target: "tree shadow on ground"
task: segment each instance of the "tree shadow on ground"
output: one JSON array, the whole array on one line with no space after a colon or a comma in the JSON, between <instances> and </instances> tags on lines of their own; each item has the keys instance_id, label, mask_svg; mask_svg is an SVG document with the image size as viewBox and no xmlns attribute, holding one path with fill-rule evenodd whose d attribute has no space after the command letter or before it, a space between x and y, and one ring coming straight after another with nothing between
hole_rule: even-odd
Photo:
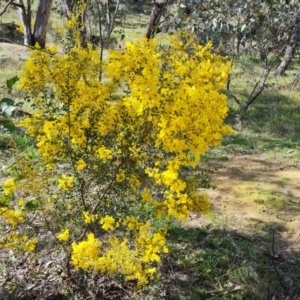
<instances>
[{"instance_id":1,"label":"tree shadow on ground","mask_svg":"<svg viewBox=\"0 0 300 300\"><path fill-rule=\"evenodd\" d=\"M259 234L246 235L229 229L223 228L215 223L211 223L205 226L196 228L183 228L179 226L175 226L169 229L170 253L164 260L161 269L161 282L156 288L155 299L177 300L182 299L197 299L201 300L216 299L250 299L257 300L280 299L299 299L300 287L300 254L280 234L286 229L267 223ZM153 299L149 296L143 299Z\"/></svg>"}]
</instances>

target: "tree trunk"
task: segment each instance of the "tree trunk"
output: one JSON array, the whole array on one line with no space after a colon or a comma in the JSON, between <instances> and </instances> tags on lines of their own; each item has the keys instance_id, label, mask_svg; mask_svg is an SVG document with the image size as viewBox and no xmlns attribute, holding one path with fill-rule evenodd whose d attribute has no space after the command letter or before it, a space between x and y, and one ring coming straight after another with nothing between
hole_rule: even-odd
<instances>
[{"instance_id":1,"label":"tree trunk","mask_svg":"<svg viewBox=\"0 0 300 300\"><path fill-rule=\"evenodd\" d=\"M39 44L41 48L45 48L46 42L46 36L51 10L52 0L40 0L39 3L37 12L36 17L33 34L32 42L32 46L33 46L37 43Z\"/></svg>"},{"instance_id":2,"label":"tree trunk","mask_svg":"<svg viewBox=\"0 0 300 300\"><path fill-rule=\"evenodd\" d=\"M134 0L134 3L137 4L137 9L139 13L142 12L143 4L144 4L144 0Z\"/></svg>"},{"instance_id":3,"label":"tree trunk","mask_svg":"<svg viewBox=\"0 0 300 300\"><path fill-rule=\"evenodd\" d=\"M300 39L300 25L298 25L295 29L295 31L290 40L290 42L286 47L285 53L283 58L280 64L276 70L275 72L275 76L282 76L285 72L289 65L292 60L296 47Z\"/></svg>"},{"instance_id":4,"label":"tree trunk","mask_svg":"<svg viewBox=\"0 0 300 300\"><path fill-rule=\"evenodd\" d=\"M292 45L287 45L286 48L286 50L283 58L280 64L276 70L275 72L275 76L282 76L287 68L291 61L293 56L294 50Z\"/></svg>"},{"instance_id":5,"label":"tree trunk","mask_svg":"<svg viewBox=\"0 0 300 300\"><path fill-rule=\"evenodd\" d=\"M29 46L34 46L37 42L41 48L45 48L46 42L46 37L47 29L51 11L52 0L40 0L38 6L34 28L32 33L31 20L31 0L27 0L27 6L25 7L23 0L18 0L16 6L21 20L24 28L24 45Z\"/></svg>"},{"instance_id":6,"label":"tree trunk","mask_svg":"<svg viewBox=\"0 0 300 300\"><path fill-rule=\"evenodd\" d=\"M69 17L69 16L72 11L72 7L70 1L71 0L63 0L62 4L64 8L63 10L64 12L65 17Z\"/></svg>"},{"instance_id":7,"label":"tree trunk","mask_svg":"<svg viewBox=\"0 0 300 300\"><path fill-rule=\"evenodd\" d=\"M26 12L26 9L24 5L23 0L18 0L18 4L21 4L17 8L20 18L24 28L24 45L29 46L33 45L32 44L32 40L31 23L31 12L30 1L28 1L27 9L29 9L30 10Z\"/></svg>"},{"instance_id":8,"label":"tree trunk","mask_svg":"<svg viewBox=\"0 0 300 300\"><path fill-rule=\"evenodd\" d=\"M148 39L152 38L159 30L158 26L159 26L160 19L163 14L166 7L168 3L168 1L161 3L156 2L151 14L149 22L147 26L145 37Z\"/></svg>"}]
</instances>

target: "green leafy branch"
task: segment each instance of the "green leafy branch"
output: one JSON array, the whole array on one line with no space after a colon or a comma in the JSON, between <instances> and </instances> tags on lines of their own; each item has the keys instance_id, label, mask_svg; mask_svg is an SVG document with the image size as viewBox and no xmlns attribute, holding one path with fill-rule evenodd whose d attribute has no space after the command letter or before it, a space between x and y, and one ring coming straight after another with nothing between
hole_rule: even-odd
<instances>
[{"instance_id":1,"label":"green leafy branch","mask_svg":"<svg viewBox=\"0 0 300 300\"><path fill-rule=\"evenodd\" d=\"M0 125L1 125L10 132L14 132L16 130L16 126L12 119L13 114L17 107L14 102L15 101L10 98L2 98L0 101ZM13 78L7 80L6 82L6 86L9 92L9 94L11 94L13 86L19 79L18 75L13 77Z\"/></svg>"}]
</instances>

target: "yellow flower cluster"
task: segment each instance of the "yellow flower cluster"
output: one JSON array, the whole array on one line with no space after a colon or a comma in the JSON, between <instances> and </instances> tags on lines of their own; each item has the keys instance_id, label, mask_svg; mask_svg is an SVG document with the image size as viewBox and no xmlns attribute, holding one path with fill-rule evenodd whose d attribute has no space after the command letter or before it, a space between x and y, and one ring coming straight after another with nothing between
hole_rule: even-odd
<instances>
[{"instance_id":1,"label":"yellow flower cluster","mask_svg":"<svg viewBox=\"0 0 300 300\"><path fill-rule=\"evenodd\" d=\"M2 229L1 233L0 246L6 248L13 250L17 252L24 251L33 251L37 242L36 238L29 238L37 233L32 227L32 219L35 214L31 212L37 209L39 205L37 200L43 192L43 190L48 184L49 174L40 168L42 165L37 165L35 160L25 155L15 166L15 170L11 173L15 174L15 178L10 178L5 181L3 185L3 195L1 195L0 221ZM21 190L24 196L19 198L17 202L15 200L12 196L17 190Z\"/></svg>"},{"instance_id":2,"label":"yellow flower cluster","mask_svg":"<svg viewBox=\"0 0 300 300\"><path fill-rule=\"evenodd\" d=\"M193 212L199 214L205 214L209 213L211 205L211 203L209 200L207 193L204 192L203 189L200 191L196 190L198 189L198 184L196 178L191 178L186 180L187 185L186 190L187 194L191 197L192 201L191 207L192 211Z\"/></svg>"},{"instance_id":3,"label":"yellow flower cluster","mask_svg":"<svg viewBox=\"0 0 300 300\"><path fill-rule=\"evenodd\" d=\"M91 214L87 213L89 212L84 211L83 214L85 224L91 224L95 222L99 218L98 214L95 215Z\"/></svg>"},{"instance_id":4,"label":"yellow flower cluster","mask_svg":"<svg viewBox=\"0 0 300 300\"><path fill-rule=\"evenodd\" d=\"M73 187L74 183L74 177L72 176L67 176L63 174L59 180L58 183L59 188L63 190L67 191Z\"/></svg>"},{"instance_id":5,"label":"yellow flower cluster","mask_svg":"<svg viewBox=\"0 0 300 300\"><path fill-rule=\"evenodd\" d=\"M20 234L16 232L11 232L0 239L0 249L3 248L13 250L22 251L33 252L35 249L37 243L37 239L35 238L30 239L27 235L23 234Z\"/></svg>"},{"instance_id":6,"label":"yellow flower cluster","mask_svg":"<svg viewBox=\"0 0 300 300\"><path fill-rule=\"evenodd\" d=\"M85 169L87 165L83 159L79 159L79 160L76 165L76 169L79 171L81 171Z\"/></svg>"},{"instance_id":7,"label":"yellow flower cluster","mask_svg":"<svg viewBox=\"0 0 300 300\"><path fill-rule=\"evenodd\" d=\"M7 179L4 183L3 186L3 190L5 195L10 195L10 194L15 192L16 190L16 186L15 179L13 178L9 178L11 179Z\"/></svg>"},{"instance_id":8,"label":"yellow flower cluster","mask_svg":"<svg viewBox=\"0 0 300 300\"><path fill-rule=\"evenodd\" d=\"M101 218L100 223L101 224L103 229L107 231L110 230L114 230L118 224L119 223L116 223L115 219L111 216L106 215L105 217Z\"/></svg>"},{"instance_id":9,"label":"yellow flower cluster","mask_svg":"<svg viewBox=\"0 0 300 300\"><path fill-rule=\"evenodd\" d=\"M3 207L5 208L0 208L0 219L5 219L6 223L10 225L13 229L17 227L18 225L23 223L25 219L26 216L24 212L10 208Z\"/></svg>"},{"instance_id":10,"label":"yellow flower cluster","mask_svg":"<svg viewBox=\"0 0 300 300\"><path fill-rule=\"evenodd\" d=\"M106 147L102 147L98 149L99 158L102 160L107 161L105 160L110 159L114 158L112 156L112 151L108 149L104 148Z\"/></svg>"},{"instance_id":11,"label":"yellow flower cluster","mask_svg":"<svg viewBox=\"0 0 300 300\"><path fill-rule=\"evenodd\" d=\"M83 241L78 244L74 243L72 245L72 249L73 253L72 258L73 265L78 268L86 269L90 269L95 263L96 260L97 262L99 251L100 253L100 248L102 243L96 239L95 238L94 234L91 233L87 235L87 240Z\"/></svg>"},{"instance_id":12,"label":"yellow flower cluster","mask_svg":"<svg viewBox=\"0 0 300 300\"><path fill-rule=\"evenodd\" d=\"M168 250L164 233L158 232L151 234L152 228L150 222L144 223L138 221L132 217L128 217L124 222L130 231L134 233L134 242L130 244L127 239L120 240L118 237L110 237L106 246L101 242L95 238L94 234L88 234L87 239L81 242L72 244L72 259L73 265L77 268L87 269L111 275L116 274L122 274L126 280L136 280L139 287L146 284L153 276L157 272L156 268L151 265L160 261L160 253L168 253ZM102 220L107 222L106 224L114 223L114 218L107 216ZM107 229L113 230L112 227Z\"/></svg>"},{"instance_id":13,"label":"yellow flower cluster","mask_svg":"<svg viewBox=\"0 0 300 300\"><path fill-rule=\"evenodd\" d=\"M21 24L17 26L16 29L18 31L22 33L24 33L24 26L25 25Z\"/></svg>"},{"instance_id":14,"label":"yellow flower cluster","mask_svg":"<svg viewBox=\"0 0 300 300\"><path fill-rule=\"evenodd\" d=\"M116 180L117 182L121 182L125 180L126 176L125 177L125 172L124 171L122 172L117 174L116 176Z\"/></svg>"},{"instance_id":15,"label":"yellow flower cluster","mask_svg":"<svg viewBox=\"0 0 300 300\"><path fill-rule=\"evenodd\" d=\"M17 231L16 228L24 223L26 215L23 211L16 210L11 208L0 208L0 220L4 220L7 225L11 226L12 230L13 231L3 234L0 239L0 249L4 248L12 250L33 252L37 243L37 239L35 238L30 239L26 234L23 234Z\"/></svg>"},{"instance_id":16,"label":"yellow flower cluster","mask_svg":"<svg viewBox=\"0 0 300 300\"><path fill-rule=\"evenodd\" d=\"M57 235L58 240L64 242L68 241L69 239L70 232L69 229L65 229L65 230L61 232L61 233Z\"/></svg>"},{"instance_id":17,"label":"yellow flower cluster","mask_svg":"<svg viewBox=\"0 0 300 300\"><path fill-rule=\"evenodd\" d=\"M168 253L168 249L166 245L166 241L165 234L158 232L152 234L149 234L150 229L150 225L151 224L147 223L144 225L140 226L138 233L136 237L135 242L141 256L141 261L146 263L155 262L159 262L160 260L160 254L161 252L166 253Z\"/></svg>"}]
</instances>

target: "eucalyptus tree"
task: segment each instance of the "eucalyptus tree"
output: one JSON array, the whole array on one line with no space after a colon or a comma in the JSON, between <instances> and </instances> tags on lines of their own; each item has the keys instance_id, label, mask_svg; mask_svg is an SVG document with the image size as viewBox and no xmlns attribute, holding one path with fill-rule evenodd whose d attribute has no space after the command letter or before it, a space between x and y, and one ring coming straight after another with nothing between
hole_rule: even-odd
<instances>
[{"instance_id":1,"label":"eucalyptus tree","mask_svg":"<svg viewBox=\"0 0 300 300\"><path fill-rule=\"evenodd\" d=\"M291 38L291 34L299 24L300 18L300 1L296 0L211 0L180 0L178 1L163 1L169 3L168 12L164 16L164 21L160 24L161 29L169 32L175 29L187 28L196 34L201 43L205 43L209 40L213 41L215 47L227 54L238 53L246 49L245 47L249 49L255 48L264 59L271 52L284 45Z\"/></svg>"},{"instance_id":2,"label":"eucalyptus tree","mask_svg":"<svg viewBox=\"0 0 300 300\"><path fill-rule=\"evenodd\" d=\"M32 18L33 13L32 8L33 0L29 0L25 1L21 0L8 0L5 4L1 9L0 16L5 13L10 6L15 7L19 14L24 30L24 45L29 46L34 46L37 42L40 47L44 48L46 44L46 39L48 24L50 17L51 12L52 0L39 0L37 6L37 12L36 10L34 25L32 26L33 23Z\"/></svg>"},{"instance_id":3,"label":"eucalyptus tree","mask_svg":"<svg viewBox=\"0 0 300 300\"><path fill-rule=\"evenodd\" d=\"M246 110L257 98L265 89L267 80L271 74L278 76L283 75L298 48L300 37L300 1L296 0L182 0L169 1L166 0L162 1L156 1L157 4L166 3L167 7L159 18L156 19L156 23L152 26L155 30L152 35L159 31L170 32L178 30L186 29L195 33L200 43L204 44L211 40L213 43L215 51L228 56L233 59L242 55L254 55L258 57L265 71L260 80L253 84L253 90L245 102L240 100L230 91L230 80L228 83L228 92L237 102L242 110Z\"/></svg>"}]
</instances>

